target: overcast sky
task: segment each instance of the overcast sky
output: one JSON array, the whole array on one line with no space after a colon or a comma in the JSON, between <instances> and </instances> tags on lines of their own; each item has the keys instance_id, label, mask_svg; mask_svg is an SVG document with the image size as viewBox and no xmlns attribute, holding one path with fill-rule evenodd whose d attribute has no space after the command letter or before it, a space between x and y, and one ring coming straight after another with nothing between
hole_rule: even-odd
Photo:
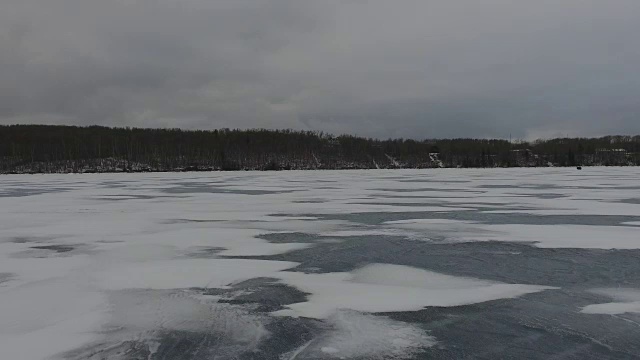
<instances>
[{"instance_id":1,"label":"overcast sky","mask_svg":"<svg viewBox=\"0 0 640 360\"><path fill-rule=\"evenodd\" d=\"M383 138L485 137L524 138L618 134L640 134L640 0L182 0L0 0L0 124L30 123L197 128L290 128L355 134Z\"/></svg>"}]
</instances>

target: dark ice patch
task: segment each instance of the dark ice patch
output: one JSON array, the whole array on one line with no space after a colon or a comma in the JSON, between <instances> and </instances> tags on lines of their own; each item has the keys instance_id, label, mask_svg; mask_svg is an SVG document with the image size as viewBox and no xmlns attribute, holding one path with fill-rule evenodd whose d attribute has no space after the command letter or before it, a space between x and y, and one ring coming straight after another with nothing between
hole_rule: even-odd
<instances>
[{"instance_id":1,"label":"dark ice patch","mask_svg":"<svg viewBox=\"0 0 640 360\"><path fill-rule=\"evenodd\" d=\"M442 199L447 199L451 198L456 199L462 198L467 199L469 198L469 194L457 195L459 194L434 194L434 196L427 195L421 194L423 195L406 195L398 194L380 193L376 193L378 194L373 194L366 199L388 198L395 199L431 199L435 200ZM482 192L477 192L477 194L482 194Z\"/></svg>"},{"instance_id":2,"label":"dark ice patch","mask_svg":"<svg viewBox=\"0 0 640 360\"><path fill-rule=\"evenodd\" d=\"M572 187L553 184L537 184L517 183L512 184L488 184L475 186L475 188L480 189L517 189L519 188L524 189L547 190L559 190L566 189Z\"/></svg>"},{"instance_id":3,"label":"dark ice patch","mask_svg":"<svg viewBox=\"0 0 640 360\"><path fill-rule=\"evenodd\" d=\"M229 338L229 334L198 333L181 331L161 332L157 340L159 344L157 350L149 359L154 360L167 359L176 360L208 360L212 359L221 360L281 360L282 354L289 352L313 338L314 328L310 320L283 318L273 318L275 319L264 327L270 334L268 340L261 342L256 349L246 349L240 344L235 343L233 338ZM149 358L130 357L126 360L140 360Z\"/></svg>"},{"instance_id":4,"label":"dark ice patch","mask_svg":"<svg viewBox=\"0 0 640 360\"><path fill-rule=\"evenodd\" d=\"M187 198L184 196L150 195L133 194L124 194L120 195L107 195L96 197L89 198L94 200L113 201L119 201L140 200L150 200L168 198Z\"/></svg>"},{"instance_id":5,"label":"dark ice patch","mask_svg":"<svg viewBox=\"0 0 640 360\"><path fill-rule=\"evenodd\" d=\"M199 248L187 254L188 257L193 258L217 258L219 253L222 251L226 250L226 248L218 247L202 247L204 248Z\"/></svg>"},{"instance_id":6,"label":"dark ice patch","mask_svg":"<svg viewBox=\"0 0 640 360\"><path fill-rule=\"evenodd\" d=\"M23 236L19 236L17 237L13 237L9 239L9 242L16 243L16 244L35 243L46 242L55 239L54 237L35 237Z\"/></svg>"},{"instance_id":7,"label":"dark ice patch","mask_svg":"<svg viewBox=\"0 0 640 360\"><path fill-rule=\"evenodd\" d=\"M521 207L516 205L502 206L498 206L494 203L485 203L477 202L465 204L463 203L454 203L438 201L435 199L434 201L417 203L387 202L350 202L347 204L384 206L407 207L440 207L444 208L441 211L458 211L459 208L471 208L480 211L509 210L516 210L520 211L525 210L540 210L539 208ZM448 210L446 208L452 208Z\"/></svg>"},{"instance_id":8,"label":"dark ice patch","mask_svg":"<svg viewBox=\"0 0 640 360\"><path fill-rule=\"evenodd\" d=\"M500 224L545 225L584 225L617 226L624 222L640 221L640 216L598 215L538 215L522 213L490 213L474 210L448 211L423 212L377 212L334 214L298 214L289 216L303 216L316 217L322 220L340 220L369 225L379 225L388 221L393 221L415 219L436 219L469 221L493 225ZM510 210L503 207L496 206L491 209L502 210Z\"/></svg>"},{"instance_id":9,"label":"dark ice patch","mask_svg":"<svg viewBox=\"0 0 640 360\"><path fill-rule=\"evenodd\" d=\"M569 195L553 193L541 193L537 194L526 194L540 199L556 199L569 197Z\"/></svg>"},{"instance_id":10,"label":"dark ice patch","mask_svg":"<svg viewBox=\"0 0 640 360\"><path fill-rule=\"evenodd\" d=\"M471 193L482 194L483 192L469 188L422 188L406 189L402 188L398 189L392 189L379 188L375 189L370 189L374 191L379 191L395 193L402 193L425 192L450 193L452 194L459 193Z\"/></svg>"},{"instance_id":11,"label":"dark ice patch","mask_svg":"<svg viewBox=\"0 0 640 360\"><path fill-rule=\"evenodd\" d=\"M8 188L0 191L0 198L7 197L7 198L12 197L24 197L33 196L51 193L61 192L74 190L70 188L60 188Z\"/></svg>"},{"instance_id":12,"label":"dark ice patch","mask_svg":"<svg viewBox=\"0 0 640 360\"><path fill-rule=\"evenodd\" d=\"M320 235L298 232L283 232L281 233L269 233L258 235L257 238L265 240L271 243L311 243L316 241L322 237Z\"/></svg>"},{"instance_id":13,"label":"dark ice patch","mask_svg":"<svg viewBox=\"0 0 640 360\"><path fill-rule=\"evenodd\" d=\"M472 181L466 180L447 180L437 179L422 178L418 179L399 179L398 182L413 183L438 183L442 184L455 183L469 183Z\"/></svg>"},{"instance_id":14,"label":"dark ice patch","mask_svg":"<svg viewBox=\"0 0 640 360\"><path fill-rule=\"evenodd\" d=\"M159 189L160 191L171 194L229 194L252 195L261 195L282 194L300 191L295 189L291 190L284 189L280 190L267 190L245 189L236 189L219 186L213 186L209 184L187 183L183 183L178 186Z\"/></svg>"},{"instance_id":15,"label":"dark ice patch","mask_svg":"<svg viewBox=\"0 0 640 360\"><path fill-rule=\"evenodd\" d=\"M640 288L640 265L637 260L640 256L640 250L611 250L556 248L539 248L523 243L495 242L437 243L423 241L407 240L401 237L379 236L354 236L344 237L340 243L318 243L315 247L295 250L287 253L253 258L299 262L299 266L289 271L305 271L309 268L318 269L322 272L348 272L366 264L381 263L410 266L456 276L470 277L509 283L540 285L563 287L580 285L586 288L613 287L633 287Z\"/></svg>"},{"instance_id":16,"label":"dark ice patch","mask_svg":"<svg viewBox=\"0 0 640 360\"><path fill-rule=\"evenodd\" d=\"M630 198L626 199L618 200L617 202L629 204L633 204L640 205L640 198Z\"/></svg>"},{"instance_id":17,"label":"dark ice patch","mask_svg":"<svg viewBox=\"0 0 640 360\"><path fill-rule=\"evenodd\" d=\"M223 298L218 302L240 305L255 305L254 310L267 313L283 309L285 305L288 305L307 301L308 294L288 285L278 283L277 279L265 278L256 278L233 285L232 291L219 289L207 289L202 292L206 295L221 295L237 293L240 294L229 298Z\"/></svg>"},{"instance_id":18,"label":"dark ice patch","mask_svg":"<svg viewBox=\"0 0 640 360\"><path fill-rule=\"evenodd\" d=\"M150 343L137 340L127 340L115 344L111 343L104 343L94 344L89 347L71 351L63 354L62 358L69 360L145 360L160 359L152 356Z\"/></svg>"},{"instance_id":19,"label":"dark ice patch","mask_svg":"<svg viewBox=\"0 0 640 360\"><path fill-rule=\"evenodd\" d=\"M44 246L33 246L29 248L33 249L48 250L53 251L57 253L62 253L69 252L75 249L75 247L68 245L48 245Z\"/></svg>"},{"instance_id":20,"label":"dark ice patch","mask_svg":"<svg viewBox=\"0 0 640 360\"><path fill-rule=\"evenodd\" d=\"M171 225L172 224L179 224L198 223L212 223L223 222L227 222L228 220L206 219L169 219L161 222L163 224Z\"/></svg>"},{"instance_id":21,"label":"dark ice patch","mask_svg":"<svg viewBox=\"0 0 640 360\"><path fill-rule=\"evenodd\" d=\"M0 284L7 282L14 278L14 274L10 273L0 273Z\"/></svg>"},{"instance_id":22,"label":"dark ice patch","mask_svg":"<svg viewBox=\"0 0 640 360\"><path fill-rule=\"evenodd\" d=\"M472 353L474 358L491 359L547 359L551 358L574 359L637 359L640 352L640 345L637 341L640 336L640 327L628 322L609 316L594 316L578 313L579 308L597 300L587 293L571 290L561 290L530 294L514 299L505 299L465 306L449 307L433 307L415 312L389 313L385 315L397 320L418 324L429 331L438 341L438 346L426 349L424 358L435 359L452 359L465 358Z\"/></svg>"},{"instance_id":23,"label":"dark ice patch","mask_svg":"<svg viewBox=\"0 0 640 360\"><path fill-rule=\"evenodd\" d=\"M612 301L606 297L589 292L592 288L613 287L640 288L640 265L636 262L640 255L640 250L556 249L532 247L526 244L497 242L456 243L435 243L405 240L399 237L379 236L344 237L344 242L336 244L320 244L315 247L262 258L268 259L299 262L300 266L290 271L306 271L312 268L319 268L321 272L348 272L370 263L383 263L410 266L445 274L490 280L506 283L554 286L561 289L530 294L514 299L504 299L465 306L427 308L421 311L383 314L397 320L414 323L428 330L439 341L437 346L426 350L422 358L446 359L471 357L490 358L525 358L544 359L552 357L576 359L634 359L640 352L640 326L640 314L627 314L614 316L582 314L579 309L587 305Z\"/></svg>"}]
</instances>

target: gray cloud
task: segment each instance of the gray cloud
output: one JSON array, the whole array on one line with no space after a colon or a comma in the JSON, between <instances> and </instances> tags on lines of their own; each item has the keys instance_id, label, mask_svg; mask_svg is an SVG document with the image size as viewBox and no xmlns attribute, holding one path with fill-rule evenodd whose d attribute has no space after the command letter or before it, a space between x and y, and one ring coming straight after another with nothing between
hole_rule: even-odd
<instances>
[{"instance_id":1,"label":"gray cloud","mask_svg":"<svg viewBox=\"0 0 640 360\"><path fill-rule=\"evenodd\" d=\"M519 137L530 138L563 135L582 136L640 132L640 25L637 20L640 4L637 0L540 0L536 1L488 0L318 1L292 0L3 0L0 6L0 123L48 123L187 128L252 127L307 129L379 137Z\"/></svg>"}]
</instances>

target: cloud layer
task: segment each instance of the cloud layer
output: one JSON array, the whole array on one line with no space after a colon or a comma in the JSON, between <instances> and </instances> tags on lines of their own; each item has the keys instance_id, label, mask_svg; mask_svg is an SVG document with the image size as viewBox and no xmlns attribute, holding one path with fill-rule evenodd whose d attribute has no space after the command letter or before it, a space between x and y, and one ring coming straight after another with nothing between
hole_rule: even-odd
<instances>
[{"instance_id":1,"label":"cloud layer","mask_svg":"<svg viewBox=\"0 0 640 360\"><path fill-rule=\"evenodd\" d=\"M3 0L0 6L0 124L25 123L94 124L124 126L200 128L240 127L291 128L380 137L518 137L531 138L561 135L580 136L640 133L640 22L640 3L636 0L542 0L525 2L509 0L402 0L325 0Z\"/></svg>"}]
</instances>

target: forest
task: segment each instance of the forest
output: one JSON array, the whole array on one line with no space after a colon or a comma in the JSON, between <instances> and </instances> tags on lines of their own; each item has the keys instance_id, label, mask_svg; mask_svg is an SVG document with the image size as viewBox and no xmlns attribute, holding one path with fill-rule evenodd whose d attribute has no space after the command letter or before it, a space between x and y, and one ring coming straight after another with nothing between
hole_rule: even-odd
<instances>
[{"instance_id":1,"label":"forest","mask_svg":"<svg viewBox=\"0 0 640 360\"><path fill-rule=\"evenodd\" d=\"M640 166L640 136L608 136L596 138L561 138L529 142L494 139L390 139L384 140L345 135L336 136L322 132L308 131L255 129L245 130L221 129L206 131L171 129L115 128L97 126L18 125L0 126L0 173L62 173L239 170L344 169L474 167L610 166Z\"/></svg>"}]
</instances>

